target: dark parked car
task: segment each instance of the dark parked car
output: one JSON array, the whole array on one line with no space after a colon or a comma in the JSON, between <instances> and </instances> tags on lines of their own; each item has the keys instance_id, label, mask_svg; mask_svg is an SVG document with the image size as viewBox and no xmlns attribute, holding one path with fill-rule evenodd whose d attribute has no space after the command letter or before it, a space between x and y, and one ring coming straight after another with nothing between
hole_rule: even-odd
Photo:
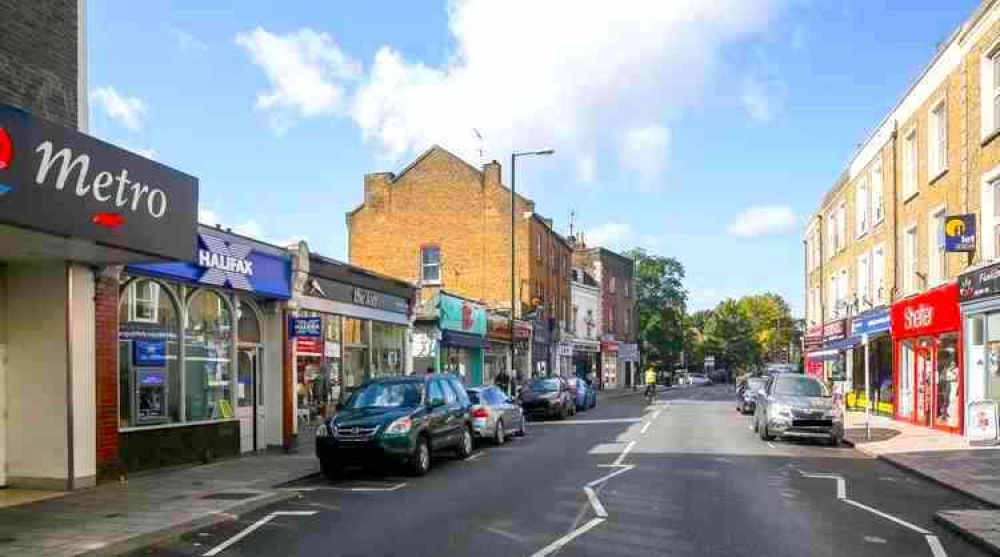
<instances>
[{"instance_id":1,"label":"dark parked car","mask_svg":"<svg viewBox=\"0 0 1000 557\"><path fill-rule=\"evenodd\" d=\"M773 376L766 389L758 394L754 423L754 428L762 440L769 440L776 436L781 437L818 439L827 441L833 445L839 444L843 437L843 419L839 411L835 408L831 394L825 384L815 378L798 374L781 373Z\"/></svg>"},{"instance_id":2,"label":"dark parked car","mask_svg":"<svg viewBox=\"0 0 1000 557\"><path fill-rule=\"evenodd\" d=\"M432 454L448 449L456 451L461 458L467 458L472 452L472 421L470 413L471 402L461 383L454 376L443 374L429 374L424 376L377 379L366 382L339 408L337 414L320 425L316 432L316 450L324 475L333 479L345 467L370 464L386 464L405 465L413 475L423 475L430 469Z\"/></svg>"},{"instance_id":3,"label":"dark parked car","mask_svg":"<svg viewBox=\"0 0 1000 557\"><path fill-rule=\"evenodd\" d=\"M584 380L577 377L566 378L567 384L573 394L576 410L587 410L596 406L596 390Z\"/></svg>"},{"instance_id":4,"label":"dark parked car","mask_svg":"<svg viewBox=\"0 0 1000 557\"><path fill-rule=\"evenodd\" d=\"M473 432L476 437L482 439L489 439L496 445L502 445L510 435L523 436L525 432L523 410L499 388L495 386L480 387L469 388L467 392L472 403L471 413L473 421Z\"/></svg>"},{"instance_id":5,"label":"dark parked car","mask_svg":"<svg viewBox=\"0 0 1000 557\"><path fill-rule=\"evenodd\" d=\"M763 377L750 377L737 389L737 411L743 414L754 413L756 406L756 399L758 392L765 388L767 383L767 379Z\"/></svg>"},{"instance_id":6,"label":"dark parked car","mask_svg":"<svg viewBox=\"0 0 1000 557\"><path fill-rule=\"evenodd\" d=\"M558 417L562 420L569 415L574 415L576 410L575 401L566 381L558 377L534 378L520 394L519 399L525 414L532 418L539 418Z\"/></svg>"}]
</instances>

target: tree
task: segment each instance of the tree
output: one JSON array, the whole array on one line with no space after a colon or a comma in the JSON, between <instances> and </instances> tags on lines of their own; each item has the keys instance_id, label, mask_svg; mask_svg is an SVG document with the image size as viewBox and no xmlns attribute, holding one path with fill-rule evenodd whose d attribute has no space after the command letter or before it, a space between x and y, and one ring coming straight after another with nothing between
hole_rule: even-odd
<instances>
[{"instance_id":1,"label":"tree","mask_svg":"<svg viewBox=\"0 0 1000 557\"><path fill-rule=\"evenodd\" d=\"M739 305L751 323L755 337L760 346L760 352L766 362L786 361L791 356L788 352L790 342L794 341L795 331L795 325L788 303L779 295L772 292L758 295L747 296L739 299Z\"/></svg>"},{"instance_id":2,"label":"tree","mask_svg":"<svg viewBox=\"0 0 1000 557\"><path fill-rule=\"evenodd\" d=\"M683 265L675 258L651 254L640 248L636 248L624 254L635 262L635 274L638 315L639 339L645 351L645 360L661 368L672 369L685 345L685 309L687 294L683 287L683 280L685 273Z\"/></svg>"},{"instance_id":3,"label":"tree","mask_svg":"<svg viewBox=\"0 0 1000 557\"><path fill-rule=\"evenodd\" d=\"M712 313L705 326L705 353L715 355L717 367L728 369L731 374L735 367L744 369L760 361L760 346L755 335L752 322L744 309L738 301L727 299L719 304Z\"/></svg>"}]
</instances>

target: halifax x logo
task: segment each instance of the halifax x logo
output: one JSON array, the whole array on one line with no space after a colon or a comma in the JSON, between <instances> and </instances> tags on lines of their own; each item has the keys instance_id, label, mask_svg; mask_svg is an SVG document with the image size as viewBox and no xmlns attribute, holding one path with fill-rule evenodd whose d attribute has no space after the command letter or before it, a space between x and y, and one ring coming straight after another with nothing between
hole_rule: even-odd
<instances>
[{"instance_id":1,"label":"halifax x logo","mask_svg":"<svg viewBox=\"0 0 1000 557\"><path fill-rule=\"evenodd\" d=\"M207 235L200 235L208 253L199 254L200 260L206 257L211 264L207 266L203 260L202 265L208 268L200 279L201 283L217 286L229 286L236 289L249 290L254 290L246 275L237 271L243 264L249 266L245 259L253 249L249 245L230 244L219 238Z\"/></svg>"}]
</instances>

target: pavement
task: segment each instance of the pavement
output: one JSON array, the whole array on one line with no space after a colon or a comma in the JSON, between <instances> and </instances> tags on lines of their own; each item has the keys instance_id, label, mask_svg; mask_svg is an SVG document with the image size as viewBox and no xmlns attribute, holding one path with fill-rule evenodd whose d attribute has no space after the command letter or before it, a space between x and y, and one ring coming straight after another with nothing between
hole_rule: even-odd
<instances>
[{"instance_id":1,"label":"pavement","mask_svg":"<svg viewBox=\"0 0 1000 557\"><path fill-rule=\"evenodd\" d=\"M438 456L429 475L419 478L359 471L332 482L315 475L283 485L294 497L134 552L134 556L177 557L291 557L323 555L362 556L405 554L409 557L661 556L720 557L763 555L778 557L825 556L980 556L989 554L933 519L943 509L985 510L979 501L849 448L780 441L763 442L750 430L748 418L735 412L733 390L722 386L678 389L662 392L655 403L647 406L641 396L603 397L597 408L563 421L529 423L528 434L501 447L481 447L466 461L450 455Z\"/></svg>"},{"instance_id":2,"label":"pavement","mask_svg":"<svg viewBox=\"0 0 1000 557\"><path fill-rule=\"evenodd\" d=\"M192 530L232 520L239 514L295 497L293 493L274 489L274 486L315 473L318 467L312 455L297 456L263 454L195 466L183 467L132 476L127 482L105 484L36 502L0 509L0 557L91 557L120 555L173 537Z\"/></svg>"}]
</instances>

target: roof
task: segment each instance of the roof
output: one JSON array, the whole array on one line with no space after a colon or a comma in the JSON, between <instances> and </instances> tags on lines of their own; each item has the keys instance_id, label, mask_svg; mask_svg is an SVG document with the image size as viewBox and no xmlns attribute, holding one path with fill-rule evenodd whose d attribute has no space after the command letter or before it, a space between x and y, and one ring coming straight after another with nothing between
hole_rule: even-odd
<instances>
[{"instance_id":1,"label":"roof","mask_svg":"<svg viewBox=\"0 0 1000 557\"><path fill-rule=\"evenodd\" d=\"M327 257L314 252L309 252L310 266L309 274L362 287L386 290L393 290L393 286L397 292L389 292L412 298L418 289L416 285L400 279L380 274L370 270ZM313 262L329 267L326 269L314 269ZM377 282L384 283L376 286Z\"/></svg>"}]
</instances>

